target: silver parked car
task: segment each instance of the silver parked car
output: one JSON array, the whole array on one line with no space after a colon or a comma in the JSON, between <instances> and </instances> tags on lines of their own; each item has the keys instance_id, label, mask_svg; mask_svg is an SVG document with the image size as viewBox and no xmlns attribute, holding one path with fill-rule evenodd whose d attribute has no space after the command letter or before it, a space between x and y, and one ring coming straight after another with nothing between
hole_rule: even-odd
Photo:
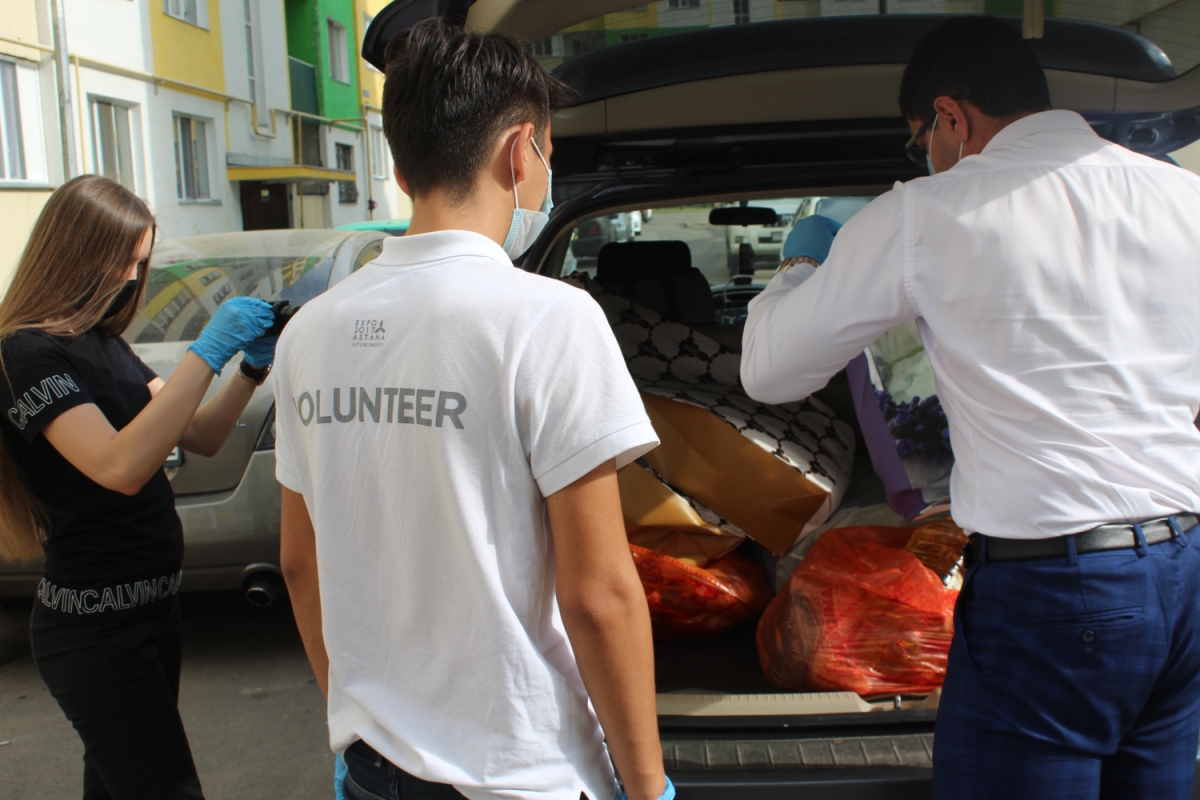
<instances>
[{"instance_id":1,"label":"silver parked car","mask_svg":"<svg viewBox=\"0 0 1200 800\"><path fill-rule=\"evenodd\" d=\"M214 234L159 242L152 257L144 307L125 334L136 354L166 380L217 307L228 298L241 295L300 305L378 256L386 234L379 231L312 230L279 230ZM245 590L252 603L269 604L281 586L278 564L280 496L275 478L273 385L269 379L256 392L221 451L212 459L175 450L164 466L172 483L185 536L184 591ZM42 573L41 559L18 565L0 558L0 596L31 596ZM209 397L232 377L235 366L231 363L210 387Z\"/></svg>"}]
</instances>

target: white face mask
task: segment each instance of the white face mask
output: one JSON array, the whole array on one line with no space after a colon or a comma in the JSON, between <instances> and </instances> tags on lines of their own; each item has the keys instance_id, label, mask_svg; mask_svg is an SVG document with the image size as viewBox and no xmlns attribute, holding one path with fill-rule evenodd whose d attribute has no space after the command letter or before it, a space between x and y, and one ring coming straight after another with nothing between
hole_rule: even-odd
<instances>
[{"instance_id":1,"label":"white face mask","mask_svg":"<svg viewBox=\"0 0 1200 800\"><path fill-rule=\"evenodd\" d=\"M514 186L514 210L509 232L502 246L511 259L515 259L527 251L547 224L549 214L553 207L552 192L552 171L536 143L530 141L547 171L548 177L546 195L540 211L531 211L520 208L516 185L515 170L512 161L515 150L516 140L510 153L510 167L512 171Z\"/></svg>"},{"instance_id":2,"label":"white face mask","mask_svg":"<svg viewBox=\"0 0 1200 800\"><path fill-rule=\"evenodd\" d=\"M928 152L926 154L927 169L930 175L936 175L937 171ZM939 116L935 112L935 118L930 132L929 147L932 148L933 134L936 129ZM962 160L963 143L960 143L958 157L958 161Z\"/></svg>"}]
</instances>

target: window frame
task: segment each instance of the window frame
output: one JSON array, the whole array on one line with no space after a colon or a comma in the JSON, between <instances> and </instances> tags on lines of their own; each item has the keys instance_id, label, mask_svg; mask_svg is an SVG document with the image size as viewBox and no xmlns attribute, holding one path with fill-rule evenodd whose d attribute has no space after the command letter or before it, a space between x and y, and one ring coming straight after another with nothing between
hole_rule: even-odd
<instances>
[{"instance_id":1,"label":"window frame","mask_svg":"<svg viewBox=\"0 0 1200 800\"><path fill-rule=\"evenodd\" d=\"M376 125L370 125L370 136L371 178L375 180L387 180L391 177L389 168L391 161L390 150L383 127Z\"/></svg>"},{"instance_id":2,"label":"window frame","mask_svg":"<svg viewBox=\"0 0 1200 800\"><path fill-rule=\"evenodd\" d=\"M734 24L749 24L752 18L749 0L732 0L732 11L734 20Z\"/></svg>"},{"instance_id":3,"label":"window frame","mask_svg":"<svg viewBox=\"0 0 1200 800\"><path fill-rule=\"evenodd\" d=\"M0 187L16 187L49 186L50 179L47 160L41 78L36 66L18 58L0 56ZM9 174L14 163L14 156L10 151L10 140L15 138L18 148L15 157L20 159L19 170L22 174L15 176Z\"/></svg>"},{"instance_id":4,"label":"window frame","mask_svg":"<svg viewBox=\"0 0 1200 800\"><path fill-rule=\"evenodd\" d=\"M348 143L338 142L335 145L335 162L338 170L354 172L354 146ZM357 181L338 181L338 203L343 204L357 204L359 197Z\"/></svg>"},{"instance_id":5,"label":"window frame","mask_svg":"<svg viewBox=\"0 0 1200 800\"><path fill-rule=\"evenodd\" d=\"M101 96L88 95L89 118L91 125L93 166L96 173L114 180L131 191L137 192L138 173L135 154L136 105L119 100ZM115 176L107 172L105 163L104 132L101 128L101 106L108 106L112 111L112 133L114 137L113 155L117 158L117 171ZM121 125L118 119L118 110L124 117L124 131L126 138L123 146L119 139L121 132Z\"/></svg>"},{"instance_id":6,"label":"window frame","mask_svg":"<svg viewBox=\"0 0 1200 800\"><path fill-rule=\"evenodd\" d=\"M255 35L255 26L253 21L252 0L243 0L243 25L245 37L247 68L247 76L250 100L255 103L257 99L259 79L256 72L255 55L256 50L254 41Z\"/></svg>"},{"instance_id":7,"label":"window frame","mask_svg":"<svg viewBox=\"0 0 1200 800\"><path fill-rule=\"evenodd\" d=\"M330 17L326 17L326 24L328 57L330 65L330 78L336 82L348 85L351 83L350 67L347 43L347 31L345 25Z\"/></svg>"},{"instance_id":8,"label":"window frame","mask_svg":"<svg viewBox=\"0 0 1200 800\"><path fill-rule=\"evenodd\" d=\"M171 18L192 25L205 30L209 30L207 7L207 0L163 0L163 14ZM194 19L188 18L188 9L189 5L194 15Z\"/></svg>"},{"instance_id":9,"label":"window frame","mask_svg":"<svg viewBox=\"0 0 1200 800\"><path fill-rule=\"evenodd\" d=\"M211 119L174 111L172 119L177 186L177 199L181 204L196 203L218 203L220 199L213 196L211 146L208 132L212 123ZM189 182L185 168L190 156L192 177ZM195 135L198 124L204 141L200 143ZM191 135L185 139L184 134L185 126ZM185 143L190 140L191 148Z\"/></svg>"}]
</instances>

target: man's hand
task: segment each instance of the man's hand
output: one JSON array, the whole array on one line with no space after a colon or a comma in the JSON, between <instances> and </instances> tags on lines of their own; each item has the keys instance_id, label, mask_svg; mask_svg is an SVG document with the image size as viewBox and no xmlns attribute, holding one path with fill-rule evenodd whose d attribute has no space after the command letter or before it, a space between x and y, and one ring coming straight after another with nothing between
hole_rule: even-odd
<instances>
[{"instance_id":1,"label":"man's hand","mask_svg":"<svg viewBox=\"0 0 1200 800\"><path fill-rule=\"evenodd\" d=\"M558 603L584 682L605 734L609 749L630 800L657 800L667 788L657 724L653 653L648 604L630 552L624 526L614 463L610 461L546 499L556 552Z\"/></svg>"},{"instance_id":2,"label":"man's hand","mask_svg":"<svg viewBox=\"0 0 1200 800\"><path fill-rule=\"evenodd\" d=\"M315 533L303 496L281 486L281 568L287 587L298 629L315 677L324 696L328 701L328 683L329 661L323 639L320 597L318 578Z\"/></svg>"},{"instance_id":3,"label":"man's hand","mask_svg":"<svg viewBox=\"0 0 1200 800\"><path fill-rule=\"evenodd\" d=\"M782 249L782 255L784 259L798 258L807 259L817 267L827 259L835 236L842 226L836 220L820 215L811 215L797 221L790 232Z\"/></svg>"}]
</instances>

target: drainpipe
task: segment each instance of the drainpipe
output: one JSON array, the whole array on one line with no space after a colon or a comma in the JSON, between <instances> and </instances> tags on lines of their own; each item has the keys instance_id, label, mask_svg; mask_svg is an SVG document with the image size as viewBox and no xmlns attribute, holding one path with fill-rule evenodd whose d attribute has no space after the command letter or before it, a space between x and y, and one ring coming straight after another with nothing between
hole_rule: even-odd
<instances>
[{"instance_id":1,"label":"drainpipe","mask_svg":"<svg viewBox=\"0 0 1200 800\"><path fill-rule=\"evenodd\" d=\"M79 174L76 163L76 152L69 69L69 59L66 39L65 16L63 5L64 0L51 0L51 17L56 66L56 81L58 94L60 117L60 127L63 155L64 183Z\"/></svg>"}]
</instances>

